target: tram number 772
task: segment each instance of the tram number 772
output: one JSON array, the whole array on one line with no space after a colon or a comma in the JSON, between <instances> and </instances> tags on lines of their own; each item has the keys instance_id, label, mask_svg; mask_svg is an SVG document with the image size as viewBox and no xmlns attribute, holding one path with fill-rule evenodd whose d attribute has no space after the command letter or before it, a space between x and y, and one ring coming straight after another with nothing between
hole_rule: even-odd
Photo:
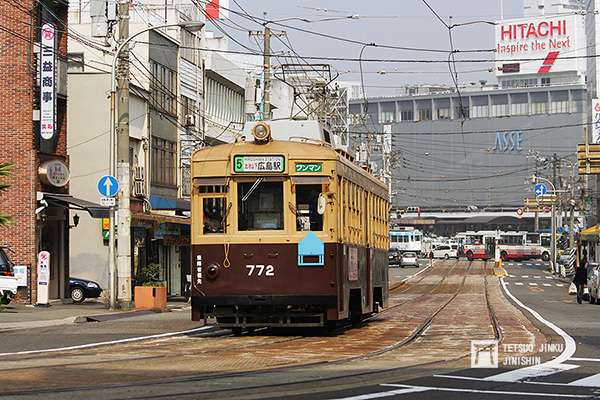
<instances>
[{"instance_id":1,"label":"tram number 772","mask_svg":"<svg viewBox=\"0 0 600 400\"><path fill-rule=\"evenodd\" d=\"M248 272L248 276L254 276L252 275L261 276L274 276L274 267L271 265L246 265L246 267L249 271Z\"/></svg>"}]
</instances>

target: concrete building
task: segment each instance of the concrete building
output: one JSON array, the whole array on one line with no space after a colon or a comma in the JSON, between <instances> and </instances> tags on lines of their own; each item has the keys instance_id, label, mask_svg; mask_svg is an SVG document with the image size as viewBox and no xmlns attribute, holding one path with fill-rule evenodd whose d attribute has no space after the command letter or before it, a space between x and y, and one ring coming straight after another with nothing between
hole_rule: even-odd
<instances>
[{"instance_id":1,"label":"concrete building","mask_svg":"<svg viewBox=\"0 0 600 400\"><path fill-rule=\"evenodd\" d=\"M571 13L585 11L587 0L524 0L524 16L529 17L547 15L551 15Z\"/></svg>"},{"instance_id":2,"label":"concrete building","mask_svg":"<svg viewBox=\"0 0 600 400\"><path fill-rule=\"evenodd\" d=\"M64 2L47 0L38 1L26 0L17 2L1 2L0 7L0 24L4 28L0 34L0 42L5 43L0 63L0 108L3 116L0 122L0 162L13 163L12 174L3 181L11 187L0 198L0 212L12 217L12 224L0 228L0 245L7 245L13 251L9 253L23 282L19 300L34 303L44 300L38 297L37 280L48 289L48 299L63 299L68 295L69 261L69 230L77 224L69 218L68 208L78 208L80 216L87 215L89 211L97 217L103 212L92 204L71 196L70 187L71 180L69 159L67 153L67 34L70 30L67 20L67 7ZM48 251L49 265L38 272L37 265L42 251Z\"/></svg>"}]
</instances>

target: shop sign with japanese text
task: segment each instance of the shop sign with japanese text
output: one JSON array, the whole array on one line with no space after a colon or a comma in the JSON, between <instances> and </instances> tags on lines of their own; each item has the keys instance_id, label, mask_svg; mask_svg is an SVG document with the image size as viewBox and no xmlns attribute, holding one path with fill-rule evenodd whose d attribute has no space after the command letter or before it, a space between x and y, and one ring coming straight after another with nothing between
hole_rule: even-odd
<instances>
[{"instance_id":1,"label":"shop sign with japanese text","mask_svg":"<svg viewBox=\"0 0 600 400\"><path fill-rule=\"evenodd\" d=\"M56 67L55 46L55 29L53 25L47 23L42 26L41 33L40 81L40 134L43 139L48 140L53 139L55 132L55 111L56 107L55 90L55 71Z\"/></svg>"}]
</instances>

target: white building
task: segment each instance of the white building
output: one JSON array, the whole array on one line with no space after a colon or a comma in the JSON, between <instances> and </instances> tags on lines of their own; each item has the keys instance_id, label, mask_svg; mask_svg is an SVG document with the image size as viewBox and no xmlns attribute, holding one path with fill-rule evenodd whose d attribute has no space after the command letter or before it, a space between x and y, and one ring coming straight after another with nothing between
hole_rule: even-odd
<instances>
[{"instance_id":1,"label":"white building","mask_svg":"<svg viewBox=\"0 0 600 400\"><path fill-rule=\"evenodd\" d=\"M527 17L544 16L569 13L584 11L586 7L587 0L524 0L524 16Z\"/></svg>"}]
</instances>

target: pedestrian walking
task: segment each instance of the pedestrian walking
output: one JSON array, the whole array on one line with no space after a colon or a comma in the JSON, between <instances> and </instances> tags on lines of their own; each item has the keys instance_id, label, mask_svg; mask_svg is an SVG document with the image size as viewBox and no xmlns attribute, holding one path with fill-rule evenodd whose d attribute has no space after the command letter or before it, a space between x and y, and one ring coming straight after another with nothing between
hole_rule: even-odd
<instances>
[{"instance_id":1,"label":"pedestrian walking","mask_svg":"<svg viewBox=\"0 0 600 400\"><path fill-rule=\"evenodd\" d=\"M576 286L577 290L577 304L581 304L583 299L584 289L587 283L587 262L580 264L576 269L575 275L573 281Z\"/></svg>"}]
</instances>

